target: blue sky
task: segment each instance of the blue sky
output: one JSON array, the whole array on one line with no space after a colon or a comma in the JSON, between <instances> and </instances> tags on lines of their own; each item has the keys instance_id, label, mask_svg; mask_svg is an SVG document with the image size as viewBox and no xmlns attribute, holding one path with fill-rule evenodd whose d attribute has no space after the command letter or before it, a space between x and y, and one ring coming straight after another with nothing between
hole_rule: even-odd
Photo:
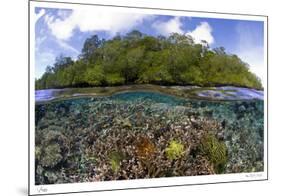
<instances>
[{"instance_id":1,"label":"blue sky","mask_svg":"<svg viewBox=\"0 0 281 196\"><path fill-rule=\"evenodd\" d=\"M133 13L116 12L98 9L94 7L86 10L78 10L46 8L36 7L35 12L35 76L37 79L44 73L46 66L53 64L56 57L62 54L76 59L82 48L85 39L96 33L101 38L109 39L118 33L123 35L131 30L136 29L148 35L154 36L159 35L167 36L174 32L190 35L194 38L195 42L199 43L203 40L206 40L212 48L223 46L228 53L236 54L244 61L248 63L252 72L259 76L264 83L265 76L263 59L264 41L264 23L260 21L234 20L226 19L203 18L195 17L178 16L156 15Z\"/></svg>"}]
</instances>

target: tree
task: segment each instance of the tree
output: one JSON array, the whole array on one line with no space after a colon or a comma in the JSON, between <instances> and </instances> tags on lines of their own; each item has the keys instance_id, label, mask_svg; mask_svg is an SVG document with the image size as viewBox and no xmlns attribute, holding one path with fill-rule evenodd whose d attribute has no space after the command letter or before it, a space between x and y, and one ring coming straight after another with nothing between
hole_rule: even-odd
<instances>
[{"instance_id":1,"label":"tree","mask_svg":"<svg viewBox=\"0 0 281 196\"><path fill-rule=\"evenodd\" d=\"M134 30L126 34L125 39L132 41L135 40L140 40L143 36L143 35L140 31L136 30Z\"/></svg>"},{"instance_id":2,"label":"tree","mask_svg":"<svg viewBox=\"0 0 281 196\"><path fill-rule=\"evenodd\" d=\"M103 84L104 84L105 80L105 76L102 68L100 65L96 65L92 68L89 68L85 74L85 82L86 80L88 84L94 86L99 86Z\"/></svg>"},{"instance_id":3,"label":"tree","mask_svg":"<svg viewBox=\"0 0 281 196\"><path fill-rule=\"evenodd\" d=\"M49 74L53 72L53 68L49 65L48 65L45 70L45 73L49 73Z\"/></svg>"},{"instance_id":4,"label":"tree","mask_svg":"<svg viewBox=\"0 0 281 196\"><path fill-rule=\"evenodd\" d=\"M74 61L70 58L72 57L65 57L62 55L61 55L57 57L54 64L53 71L56 72L59 70L63 69L71 65L73 65Z\"/></svg>"},{"instance_id":5,"label":"tree","mask_svg":"<svg viewBox=\"0 0 281 196\"><path fill-rule=\"evenodd\" d=\"M214 48L213 50L216 54L221 55L226 55L225 48L223 47L217 47L219 48Z\"/></svg>"},{"instance_id":6,"label":"tree","mask_svg":"<svg viewBox=\"0 0 281 196\"><path fill-rule=\"evenodd\" d=\"M194 41L192 37L190 36L183 35L178 33L172 33L168 38L168 40L170 43L178 45L178 44L182 44L193 45L194 43Z\"/></svg>"},{"instance_id":7,"label":"tree","mask_svg":"<svg viewBox=\"0 0 281 196\"><path fill-rule=\"evenodd\" d=\"M141 69L142 67L142 60L144 53L144 48L140 47L136 48L135 48L128 51L126 57L127 62L123 68L122 67L122 71L121 71L127 83L129 83L133 82L137 80Z\"/></svg>"},{"instance_id":8,"label":"tree","mask_svg":"<svg viewBox=\"0 0 281 196\"><path fill-rule=\"evenodd\" d=\"M72 86L76 87L77 86L86 86L84 85L88 83L87 82L85 76L87 74L85 74L87 70L87 66L86 62L85 62L82 60L77 60L74 65L73 64L72 71L73 77Z\"/></svg>"},{"instance_id":9,"label":"tree","mask_svg":"<svg viewBox=\"0 0 281 196\"><path fill-rule=\"evenodd\" d=\"M99 35L95 35L91 36L92 37L86 39L83 46L81 55L80 56L81 59L89 60L91 57L102 44L104 41L105 40L100 40L98 36Z\"/></svg>"},{"instance_id":10,"label":"tree","mask_svg":"<svg viewBox=\"0 0 281 196\"><path fill-rule=\"evenodd\" d=\"M125 83L125 78L120 75L119 73L108 73L110 74L106 74L105 78L106 82L106 84L111 86L114 85L121 85Z\"/></svg>"}]
</instances>

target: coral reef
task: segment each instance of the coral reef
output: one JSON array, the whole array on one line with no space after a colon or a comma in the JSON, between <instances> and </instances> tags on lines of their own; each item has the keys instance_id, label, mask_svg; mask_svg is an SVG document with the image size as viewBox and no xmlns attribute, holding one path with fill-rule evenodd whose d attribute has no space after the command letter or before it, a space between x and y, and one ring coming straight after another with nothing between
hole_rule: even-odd
<instances>
[{"instance_id":1,"label":"coral reef","mask_svg":"<svg viewBox=\"0 0 281 196\"><path fill-rule=\"evenodd\" d=\"M36 105L36 116L39 111L36 121L35 140L35 168L36 172L35 179L36 184L48 184L101 181L180 176L211 175L209 174L262 171L263 167L263 101L245 101L219 102L179 99L175 97L157 93L150 93L138 92L136 93L124 93L108 97L97 97L67 100Z\"/></svg>"}]
</instances>

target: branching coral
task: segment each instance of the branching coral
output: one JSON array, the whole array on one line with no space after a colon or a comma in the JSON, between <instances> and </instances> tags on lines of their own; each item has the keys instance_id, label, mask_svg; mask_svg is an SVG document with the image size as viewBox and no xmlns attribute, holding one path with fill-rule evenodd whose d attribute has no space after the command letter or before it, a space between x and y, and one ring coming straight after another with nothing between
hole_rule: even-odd
<instances>
[{"instance_id":1,"label":"branching coral","mask_svg":"<svg viewBox=\"0 0 281 196\"><path fill-rule=\"evenodd\" d=\"M224 169L225 165L227 161L227 150L226 145L222 142L218 141L218 139L212 134L206 134L202 139L201 143L199 147L201 152L208 157L208 158L214 165L216 173L221 173Z\"/></svg>"},{"instance_id":2,"label":"branching coral","mask_svg":"<svg viewBox=\"0 0 281 196\"><path fill-rule=\"evenodd\" d=\"M44 149L42 157L40 160L40 164L45 167L53 167L59 163L63 158L62 154L61 153L61 149L59 145L60 144L51 144Z\"/></svg>"},{"instance_id":3,"label":"branching coral","mask_svg":"<svg viewBox=\"0 0 281 196\"><path fill-rule=\"evenodd\" d=\"M124 157L120 152L114 151L110 153L109 156L109 160L111 167L111 168L115 174L116 173L119 171L121 162Z\"/></svg>"},{"instance_id":4,"label":"branching coral","mask_svg":"<svg viewBox=\"0 0 281 196\"><path fill-rule=\"evenodd\" d=\"M156 148L154 144L152 142L148 137L139 137L141 138L137 138L137 143L135 147L136 149L136 154L138 158L144 160L148 159L156 152Z\"/></svg>"},{"instance_id":5,"label":"branching coral","mask_svg":"<svg viewBox=\"0 0 281 196\"><path fill-rule=\"evenodd\" d=\"M168 147L165 150L166 155L168 159L173 160L177 159L183 156L184 154L184 147L179 141L175 140L171 140L169 143Z\"/></svg>"}]
</instances>

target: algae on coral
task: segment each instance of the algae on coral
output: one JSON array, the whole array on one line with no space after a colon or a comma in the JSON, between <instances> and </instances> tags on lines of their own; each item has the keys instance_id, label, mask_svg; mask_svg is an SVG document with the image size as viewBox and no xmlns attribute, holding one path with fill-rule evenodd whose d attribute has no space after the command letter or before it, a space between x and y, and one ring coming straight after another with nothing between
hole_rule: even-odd
<instances>
[{"instance_id":1,"label":"algae on coral","mask_svg":"<svg viewBox=\"0 0 281 196\"><path fill-rule=\"evenodd\" d=\"M214 168L217 174L218 173L222 173L225 167L225 165L227 161L227 149L225 144L223 143L225 142L220 141L216 138L214 134L207 133L202 139L201 143L199 147L201 152L208 157L209 160L214 164Z\"/></svg>"},{"instance_id":2,"label":"algae on coral","mask_svg":"<svg viewBox=\"0 0 281 196\"><path fill-rule=\"evenodd\" d=\"M173 160L177 159L183 156L184 154L184 148L183 143L182 145L179 141L175 140L171 140L169 143L168 147L165 150L166 155L168 159Z\"/></svg>"}]
</instances>

